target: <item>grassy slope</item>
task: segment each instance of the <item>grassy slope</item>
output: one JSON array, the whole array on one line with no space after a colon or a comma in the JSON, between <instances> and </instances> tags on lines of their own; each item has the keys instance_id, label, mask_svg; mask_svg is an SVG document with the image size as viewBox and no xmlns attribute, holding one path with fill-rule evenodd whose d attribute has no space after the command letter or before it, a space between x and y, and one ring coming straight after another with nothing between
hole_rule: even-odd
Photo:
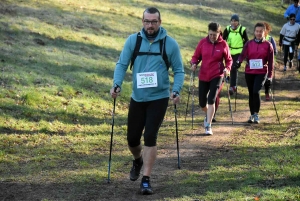
<instances>
[{"instance_id":1,"label":"grassy slope","mask_svg":"<svg viewBox=\"0 0 300 201\"><path fill-rule=\"evenodd\" d=\"M5 0L0 3L1 86L0 91L0 182L30 183L85 184L102 181L107 176L107 164L110 137L112 102L108 92L112 83L113 69L125 40L129 34L141 30L141 14L148 5L158 6L162 14L163 25L180 44L187 75L184 94L189 85L188 62L199 39L205 36L207 23L212 20L218 21L224 28L228 23L231 13L239 13L242 24L246 26L251 39L252 28L257 20L265 20L271 22L274 36L278 39L278 33L284 21L281 16L284 11L280 6L280 2L258 1L253 2L239 1L184 1L115 1L84 1L74 0L28 1ZM298 148L298 131L292 137L268 143L270 134L279 140L287 128L299 125L299 120L288 121L287 117L298 109L299 99L284 99L287 91L283 90L278 94L282 99L282 104L278 108L281 119L286 119L281 127L264 125L248 131L249 136L231 143L236 147L235 156L241 160L225 161L220 158L211 162L213 167L208 173L211 183L202 199L240 199L262 190L267 200L284 197L295 200L295 195L299 194L299 183ZM129 72L124 83L124 90L121 98L117 102L116 113L116 123L114 133L114 156L112 180L122 179L126 171L120 169L132 159L126 147L126 114L131 85ZM161 129L160 144L172 144L173 133L169 128L174 126L172 121L167 121ZM181 132L190 129L189 125L183 124L186 96L183 95L183 103L180 107L179 123ZM217 186L220 177L226 181L241 178L243 188L239 188L232 182L226 183L235 187L222 189L222 182ZM262 163L248 177L243 173L254 164L250 161L258 157L263 157ZM178 189L178 200L183 194L188 199L201 196L193 192ZM254 186L260 181L279 180L280 186ZM183 186L196 182L193 173L188 173L192 181L182 182ZM272 116L272 106L262 112ZM258 143L252 136L263 136L263 139ZM173 117L171 108L167 115L167 120ZM259 151L247 154L249 149ZM234 168L225 168L227 164ZM74 199L70 193L68 199ZM269 153L276 153L271 158ZM261 174L266 172L271 174ZM245 100L241 103L246 104Z\"/></svg>"}]
</instances>

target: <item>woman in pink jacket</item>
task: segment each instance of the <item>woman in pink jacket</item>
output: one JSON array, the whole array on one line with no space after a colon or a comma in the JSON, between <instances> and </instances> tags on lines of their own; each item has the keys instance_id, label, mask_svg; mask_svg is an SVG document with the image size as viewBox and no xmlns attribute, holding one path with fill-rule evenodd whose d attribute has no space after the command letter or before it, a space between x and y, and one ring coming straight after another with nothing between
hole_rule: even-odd
<instances>
[{"instance_id":1,"label":"woman in pink jacket","mask_svg":"<svg viewBox=\"0 0 300 201\"><path fill-rule=\"evenodd\" d=\"M265 82L268 82L270 85L272 80L272 75L274 67L273 60L274 62L274 52L273 47L271 43L265 39L266 28L263 23L257 23L254 28L254 34L255 38L248 41L245 45L241 54L238 59L234 65L238 69L245 58L246 62L245 71L245 78L248 89L249 95L249 106L251 115L247 123L259 123L259 119L260 101L260 91Z\"/></svg>"},{"instance_id":2,"label":"woman in pink jacket","mask_svg":"<svg viewBox=\"0 0 300 201\"><path fill-rule=\"evenodd\" d=\"M195 72L197 65L201 62L198 76L199 78L199 103L202 110L207 114L204 120L205 134L212 135L211 123L215 112L215 103L218 90L221 86L223 77L229 74L231 68L232 62L228 45L221 35L221 27L218 23L212 22L208 25L208 37L201 39L197 46L191 61L191 70ZM223 61L225 60L225 66Z\"/></svg>"}]
</instances>

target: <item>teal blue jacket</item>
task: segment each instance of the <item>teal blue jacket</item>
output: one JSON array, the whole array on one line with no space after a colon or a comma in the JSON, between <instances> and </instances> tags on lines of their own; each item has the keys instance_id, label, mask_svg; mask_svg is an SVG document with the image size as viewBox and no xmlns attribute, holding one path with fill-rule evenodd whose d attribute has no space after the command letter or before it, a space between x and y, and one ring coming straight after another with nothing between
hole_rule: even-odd
<instances>
[{"instance_id":1,"label":"teal blue jacket","mask_svg":"<svg viewBox=\"0 0 300 201\"><path fill-rule=\"evenodd\" d=\"M169 73L164 61L161 55L140 55L136 57L132 71L132 93L131 97L138 102L144 102L156 100L164 98L170 97L170 84ZM172 89L173 92L176 91L180 93L184 80L184 69L179 47L177 42L169 36L167 36L165 44L166 49L166 53L169 61L171 65L174 76L174 81ZM127 70L131 60L134 50L136 42L137 37L137 33L136 33L129 36L126 41L115 68L114 75L114 85L116 84L121 87ZM140 52L153 52L160 53L160 44L159 40L164 38L167 34L167 31L162 27L160 27L159 32L155 40L151 44L142 30L140 31L142 39L141 47L140 48ZM149 88L137 88L137 79L136 77L137 73L142 73L144 72L156 72L157 76L158 86Z\"/></svg>"}]
</instances>

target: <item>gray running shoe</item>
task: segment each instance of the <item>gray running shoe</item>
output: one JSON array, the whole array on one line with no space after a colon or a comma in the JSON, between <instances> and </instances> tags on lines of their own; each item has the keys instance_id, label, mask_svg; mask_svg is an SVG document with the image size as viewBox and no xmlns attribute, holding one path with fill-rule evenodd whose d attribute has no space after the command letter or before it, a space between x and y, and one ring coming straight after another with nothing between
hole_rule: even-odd
<instances>
[{"instance_id":1,"label":"gray running shoe","mask_svg":"<svg viewBox=\"0 0 300 201\"><path fill-rule=\"evenodd\" d=\"M134 161L136 160L133 160L133 165L130 171L130 179L131 181L135 181L139 178L141 169L143 165L143 162L139 164Z\"/></svg>"},{"instance_id":2,"label":"gray running shoe","mask_svg":"<svg viewBox=\"0 0 300 201\"><path fill-rule=\"evenodd\" d=\"M258 124L260 122L258 114L254 114L253 117L254 115L254 123Z\"/></svg>"},{"instance_id":3,"label":"gray running shoe","mask_svg":"<svg viewBox=\"0 0 300 201\"><path fill-rule=\"evenodd\" d=\"M249 118L248 123L254 123L254 115L251 115Z\"/></svg>"}]
</instances>

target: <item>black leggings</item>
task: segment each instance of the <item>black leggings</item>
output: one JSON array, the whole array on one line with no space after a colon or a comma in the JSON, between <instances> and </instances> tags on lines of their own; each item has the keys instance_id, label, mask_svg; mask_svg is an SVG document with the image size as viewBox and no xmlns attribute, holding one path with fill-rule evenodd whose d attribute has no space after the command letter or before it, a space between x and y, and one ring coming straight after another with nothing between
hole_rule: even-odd
<instances>
[{"instance_id":1,"label":"black leggings","mask_svg":"<svg viewBox=\"0 0 300 201\"><path fill-rule=\"evenodd\" d=\"M199 104L201 108L207 107L206 106L207 103L211 105L215 103L218 90L220 87L221 86L223 77L217 77L208 82L203 81L199 80Z\"/></svg>"},{"instance_id":2,"label":"black leggings","mask_svg":"<svg viewBox=\"0 0 300 201\"><path fill-rule=\"evenodd\" d=\"M233 62L231 67L230 76L230 87L236 86L237 85L238 73L238 69L234 68L233 67L233 66L236 62L237 61L240 54L235 54L237 55L232 55Z\"/></svg>"},{"instance_id":3,"label":"black leggings","mask_svg":"<svg viewBox=\"0 0 300 201\"><path fill-rule=\"evenodd\" d=\"M294 55L294 46L292 45L283 45L284 57L284 65L285 67L288 59L288 56L290 61L293 59ZM291 53L290 54L289 48L292 47L293 52Z\"/></svg>"},{"instance_id":4,"label":"black leggings","mask_svg":"<svg viewBox=\"0 0 300 201\"><path fill-rule=\"evenodd\" d=\"M169 98L165 98L157 100L146 102L136 102L131 98L128 115L127 139L129 147L135 147L140 145L140 140L144 129L144 145L150 147L156 146L156 142L159 129L164 118L168 104Z\"/></svg>"},{"instance_id":5,"label":"black leggings","mask_svg":"<svg viewBox=\"0 0 300 201\"><path fill-rule=\"evenodd\" d=\"M255 113L259 113L261 102L260 95L260 91L265 82L267 74L249 74L245 73L245 77L248 89L249 97L249 106L251 115L253 115Z\"/></svg>"}]
</instances>

